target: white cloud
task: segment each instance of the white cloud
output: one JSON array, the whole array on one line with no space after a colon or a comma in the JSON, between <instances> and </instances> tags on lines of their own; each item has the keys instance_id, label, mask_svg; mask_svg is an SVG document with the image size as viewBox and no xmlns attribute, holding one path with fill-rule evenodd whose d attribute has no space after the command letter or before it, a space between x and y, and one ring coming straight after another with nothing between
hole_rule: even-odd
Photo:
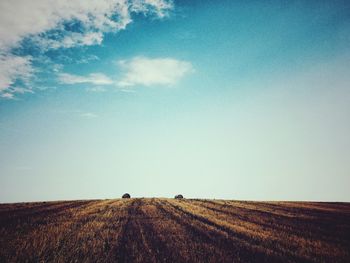
<instances>
[{"instance_id":1,"label":"white cloud","mask_svg":"<svg viewBox=\"0 0 350 263\"><path fill-rule=\"evenodd\" d=\"M27 83L33 74L33 70L31 64L31 57L28 56L24 57L9 55L0 54L0 92L4 91L15 82L16 79L19 79L26 83Z\"/></svg>"},{"instance_id":2,"label":"white cloud","mask_svg":"<svg viewBox=\"0 0 350 263\"><path fill-rule=\"evenodd\" d=\"M117 84L124 87L138 85L150 86L153 85L170 85L174 84L188 73L193 72L193 67L191 63L186 61L178 60L171 58L154 58L140 57L136 57L130 60L122 60L117 62L124 71L124 74L121 79Z\"/></svg>"},{"instance_id":3,"label":"white cloud","mask_svg":"<svg viewBox=\"0 0 350 263\"><path fill-rule=\"evenodd\" d=\"M118 61L118 64L121 68L123 72L121 78L117 81L113 80L107 76L101 73L92 73L85 76L62 73L58 74L58 79L61 84L72 84L87 83L97 85L108 85L115 84L121 87L128 87L129 90L131 86L140 85L148 86L155 85L173 85L183 77L188 74L194 71L192 64L187 61L178 60L173 58L158 58L136 57L129 60L122 60ZM91 87L87 88L87 91L98 92L102 92L106 90L102 87L99 86L95 87Z\"/></svg>"},{"instance_id":4,"label":"white cloud","mask_svg":"<svg viewBox=\"0 0 350 263\"><path fill-rule=\"evenodd\" d=\"M35 36L53 29L64 31L63 22L78 22L82 24L85 30L86 34L75 34L72 41L75 41L90 44L102 38L101 32L117 31L123 29L132 21L130 14L132 12L154 13L157 17L162 17L166 15L168 9L172 8L172 2L168 0L92 0L88 1L70 0L33 0L29 2L26 0L2 0L0 4L0 48L11 48L25 37L31 36Z\"/></svg>"},{"instance_id":5,"label":"white cloud","mask_svg":"<svg viewBox=\"0 0 350 263\"><path fill-rule=\"evenodd\" d=\"M85 83L89 83L97 85L106 85L113 84L113 82L110 78L105 75L101 73L92 73L86 76L82 76L65 73L62 73L58 75L58 77L59 81L64 84L74 84Z\"/></svg>"},{"instance_id":6,"label":"white cloud","mask_svg":"<svg viewBox=\"0 0 350 263\"><path fill-rule=\"evenodd\" d=\"M109 32L116 32L125 28L128 24L132 22L131 13L137 13L152 14L156 17L162 18L167 15L169 9L173 7L172 0L87 0L83 1L77 0L34 0L30 1L24 0L1 0L0 6L0 93L9 88L17 78L29 79L33 71L30 57L24 57L16 56L11 53L13 48L21 47L21 41L24 39L30 39L39 49L44 50L62 48L68 48L76 46L85 46L102 44L104 33ZM66 24L79 25L79 30L67 29Z\"/></svg>"}]
</instances>

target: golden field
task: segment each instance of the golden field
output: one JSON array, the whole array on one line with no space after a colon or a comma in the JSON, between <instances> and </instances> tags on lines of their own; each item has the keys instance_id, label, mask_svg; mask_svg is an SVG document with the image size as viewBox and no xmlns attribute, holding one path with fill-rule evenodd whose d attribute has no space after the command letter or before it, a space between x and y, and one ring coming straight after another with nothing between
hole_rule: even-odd
<instances>
[{"instance_id":1,"label":"golden field","mask_svg":"<svg viewBox=\"0 0 350 263\"><path fill-rule=\"evenodd\" d=\"M0 262L350 262L350 203L286 202L265 202L189 199L143 198L94 200L0 204Z\"/></svg>"}]
</instances>

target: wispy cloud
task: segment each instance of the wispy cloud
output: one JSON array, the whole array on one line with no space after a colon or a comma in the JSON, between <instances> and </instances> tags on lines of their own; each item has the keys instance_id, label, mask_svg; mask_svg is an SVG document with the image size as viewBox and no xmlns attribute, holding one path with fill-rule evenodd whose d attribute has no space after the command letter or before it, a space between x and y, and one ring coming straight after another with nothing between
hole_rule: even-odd
<instances>
[{"instance_id":1,"label":"wispy cloud","mask_svg":"<svg viewBox=\"0 0 350 263\"><path fill-rule=\"evenodd\" d=\"M14 99L16 98L15 94L21 94L30 93L34 93L34 92L31 88L15 87L10 87L5 91L7 92L0 92L0 97L6 99Z\"/></svg>"},{"instance_id":2,"label":"wispy cloud","mask_svg":"<svg viewBox=\"0 0 350 263\"><path fill-rule=\"evenodd\" d=\"M122 78L118 81L117 85L124 87L139 85L149 86L154 85L170 85L174 84L183 77L187 74L194 71L193 67L191 63L187 61L178 60L173 58L154 58L140 57L136 57L129 60L122 60L118 61L119 65L124 72Z\"/></svg>"},{"instance_id":3,"label":"wispy cloud","mask_svg":"<svg viewBox=\"0 0 350 263\"><path fill-rule=\"evenodd\" d=\"M99 117L99 115L95 113L88 110L74 109L57 109L52 112L56 114L70 116L76 118L83 118L90 119Z\"/></svg>"},{"instance_id":4,"label":"wispy cloud","mask_svg":"<svg viewBox=\"0 0 350 263\"><path fill-rule=\"evenodd\" d=\"M104 87L100 86L93 86L95 87L90 87L86 88L86 91L91 92L105 92L106 90Z\"/></svg>"},{"instance_id":5,"label":"wispy cloud","mask_svg":"<svg viewBox=\"0 0 350 263\"><path fill-rule=\"evenodd\" d=\"M159 17L164 17L169 15L169 9L170 11L173 7L173 1L155 0L140 0L136 1L133 1L133 5L131 6L131 10L134 12L147 14L150 13L154 13Z\"/></svg>"},{"instance_id":6,"label":"wispy cloud","mask_svg":"<svg viewBox=\"0 0 350 263\"><path fill-rule=\"evenodd\" d=\"M94 61L99 60L99 57L95 55L90 55L83 57L75 62L78 64L85 64L91 62L89 61Z\"/></svg>"},{"instance_id":7,"label":"wispy cloud","mask_svg":"<svg viewBox=\"0 0 350 263\"><path fill-rule=\"evenodd\" d=\"M5 99L13 99L14 98L14 94L8 92L4 92L0 94L0 98L1 97Z\"/></svg>"},{"instance_id":8,"label":"wispy cloud","mask_svg":"<svg viewBox=\"0 0 350 263\"><path fill-rule=\"evenodd\" d=\"M0 53L0 92L4 91L8 88L13 84L14 84L16 80L20 80L27 83L31 77L33 73L33 69L31 66L31 57L27 56L26 57L22 57L11 55L5 55Z\"/></svg>"},{"instance_id":9,"label":"wispy cloud","mask_svg":"<svg viewBox=\"0 0 350 263\"><path fill-rule=\"evenodd\" d=\"M34 91L32 89L20 87L11 87L9 90L14 93L22 94L27 93L34 93Z\"/></svg>"},{"instance_id":10,"label":"wispy cloud","mask_svg":"<svg viewBox=\"0 0 350 263\"><path fill-rule=\"evenodd\" d=\"M74 32L69 32L64 34L60 35L58 39L53 39L49 36L45 38L38 36L32 38L32 41L43 49L48 49L69 48L79 46L85 46L98 45L102 43L103 39L103 32L86 32L82 33Z\"/></svg>"},{"instance_id":11,"label":"wispy cloud","mask_svg":"<svg viewBox=\"0 0 350 263\"><path fill-rule=\"evenodd\" d=\"M124 88L119 90L122 92L129 93L135 93L137 92L133 89L128 88Z\"/></svg>"},{"instance_id":12,"label":"wispy cloud","mask_svg":"<svg viewBox=\"0 0 350 263\"><path fill-rule=\"evenodd\" d=\"M71 84L88 83L98 85L106 85L113 84L113 82L110 78L105 75L101 73L92 73L86 76L82 76L65 73L62 73L58 74L58 79L60 83L67 84Z\"/></svg>"},{"instance_id":13,"label":"wispy cloud","mask_svg":"<svg viewBox=\"0 0 350 263\"><path fill-rule=\"evenodd\" d=\"M85 113L81 113L80 116L84 118L89 119L97 118L98 116L97 114L89 112L83 112Z\"/></svg>"},{"instance_id":14,"label":"wispy cloud","mask_svg":"<svg viewBox=\"0 0 350 263\"><path fill-rule=\"evenodd\" d=\"M128 60L121 60L117 63L121 70L121 76L118 80L113 79L102 73L91 73L85 76L66 73L58 73L58 81L63 84L78 84L85 83L92 84L97 86L87 88L86 90L92 92L102 92L107 90L100 85L111 85L113 84L119 86L124 91L130 91L130 87L139 85L148 86L156 86L173 85L186 75L194 71L192 64L188 61L178 60L174 58L157 58L135 57Z\"/></svg>"},{"instance_id":15,"label":"wispy cloud","mask_svg":"<svg viewBox=\"0 0 350 263\"><path fill-rule=\"evenodd\" d=\"M105 33L112 32L117 32L124 29L128 24L132 22L132 13L143 13L146 15L150 14L160 18L167 16L169 10L173 8L172 0L108 0L90 1L68 0L53 1L45 0L34 0L29 2L26 0L4 0L0 2L0 93L4 93L18 79L29 79L33 74L33 66L31 57L18 55L12 52L14 48L23 49L21 45L23 40L28 40L40 50L44 51L49 49L68 48L79 46L83 46L98 45L102 43Z\"/></svg>"}]
</instances>

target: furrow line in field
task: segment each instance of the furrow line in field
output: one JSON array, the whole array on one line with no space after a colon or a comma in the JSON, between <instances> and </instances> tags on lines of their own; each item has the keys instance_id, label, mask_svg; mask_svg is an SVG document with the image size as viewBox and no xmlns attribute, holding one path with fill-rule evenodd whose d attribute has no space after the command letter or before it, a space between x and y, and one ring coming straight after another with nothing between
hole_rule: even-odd
<instances>
[{"instance_id":1,"label":"furrow line in field","mask_svg":"<svg viewBox=\"0 0 350 263\"><path fill-rule=\"evenodd\" d=\"M31 211L30 213L25 213L18 215L11 216L11 214L2 216L0 218L0 225L9 227L19 223L21 221L31 222L38 219L41 222L46 218L50 216L56 216L60 213L65 213L67 210L72 209L78 209L85 206L85 205L89 205L93 203L95 201L80 201L78 202L61 203L46 207L43 207L43 209Z\"/></svg>"},{"instance_id":2,"label":"furrow line in field","mask_svg":"<svg viewBox=\"0 0 350 263\"><path fill-rule=\"evenodd\" d=\"M247 220L253 220L258 217L261 221L265 221L264 226L281 231L285 231L288 229L291 235L295 235L305 239L308 238L320 240L328 242L348 244L349 239L346 231L341 232L337 235L333 235L338 225L345 225L350 220L350 216L344 221L339 222L334 216L330 222L321 218L308 218L295 216L291 217L276 213L273 213L268 210L263 210L266 203L260 203L254 204L255 208L250 206L245 206L237 205L237 202L228 202L222 203L217 201L203 200L203 203L219 207L225 210L235 210L231 213L243 214L247 215Z\"/></svg>"},{"instance_id":3,"label":"furrow line in field","mask_svg":"<svg viewBox=\"0 0 350 263\"><path fill-rule=\"evenodd\" d=\"M261 202L245 201L241 203L247 206L252 206L260 210L270 212L276 214L284 214L290 217L295 217L302 218L305 220L312 220L315 218L319 219L323 218L325 219L334 218L334 214L339 219L347 220L349 217L350 209L349 211L350 205L347 209L339 210L326 210L327 206L320 203L314 203L310 202L308 203L300 202L300 204L297 202ZM235 205L238 203L235 201L229 201L225 203L231 205L231 204Z\"/></svg>"},{"instance_id":4,"label":"furrow line in field","mask_svg":"<svg viewBox=\"0 0 350 263\"><path fill-rule=\"evenodd\" d=\"M315 239L311 233L307 236L307 232L303 232L296 228L292 228L285 224L281 223L281 220L276 221L274 220L270 222L267 219L264 223L253 218L261 218L261 216L255 216L251 212L246 215L246 211L240 208L235 211L227 211L227 206L221 205L224 207L219 208L208 206L206 200L203 201L191 200L192 205L214 212L213 216L216 216L217 219L222 220L234 225L237 225L242 228L246 229L247 235L251 240L255 240L253 243L266 248L273 248L273 250L281 254L287 254L291 257L295 256L295 251L301 249L299 241L300 242L311 245L316 241L321 239ZM218 203L214 205L218 207L222 204ZM246 230L241 230L242 234ZM322 241L327 242L326 238ZM262 237L257 236L262 234ZM308 258L313 257L309 255ZM226 216L223 219L222 216Z\"/></svg>"},{"instance_id":5,"label":"furrow line in field","mask_svg":"<svg viewBox=\"0 0 350 263\"><path fill-rule=\"evenodd\" d=\"M279 218L277 221L276 218L269 218L276 227L276 229L270 228L270 232L263 229L261 231L253 230L254 226L253 224L251 229L248 225L243 225L247 230L247 234L251 233L253 239L260 240L261 245L264 247L270 248L282 255L286 254L291 258L295 255L299 255L298 263L301 259L312 261L321 256L321 253L325 258L330 256L326 251L335 251L332 253L344 254L342 247L345 249L349 243L345 238L338 237L331 233L326 237L317 236L318 231L308 232L311 225L313 223L317 225L316 221L300 226L300 222L295 218L290 218L288 222L286 218ZM240 206L238 210L233 205L232 207L222 204L222 209L232 209L224 212L234 212L231 210L235 209L235 213L233 213L233 218L235 214L244 214L244 213L250 217L262 219L264 217L254 214L252 210L245 211ZM207 216L216 217L222 221L233 222L229 224L241 226L243 222L236 222L229 217L223 217L214 213L209 212ZM201 202L192 200L188 204L198 203L194 205L201 208L206 206L207 200ZM282 227L290 225L292 220L293 220L296 226L289 229L289 233ZM219 206L220 203L209 201L214 206ZM322 251L317 254L311 252L321 249L322 246ZM198 213L202 213L207 214L207 212L203 211ZM299 231L304 228L303 232ZM305 249L306 246L310 249Z\"/></svg>"},{"instance_id":6,"label":"furrow line in field","mask_svg":"<svg viewBox=\"0 0 350 263\"><path fill-rule=\"evenodd\" d=\"M157 216L148 217L150 216L140 207L139 211L142 219L142 221L138 220L143 238L145 242L146 246L150 251L150 252L155 254L155 262L185 262L183 258L179 255L174 253L174 248L171 249L167 244L161 237L159 232L157 230L155 225L155 221L161 219L161 217ZM154 201L149 204L155 206Z\"/></svg>"},{"instance_id":7,"label":"furrow line in field","mask_svg":"<svg viewBox=\"0 0 350 263\"><path fill-rule=\"evenodd\" d=\"M58 257L59 255L60 248L64 247L72 241L66 236L75 234L72 231L72 226L76 226L76 220L87 215L86 211L87 207L96 205L96 201L94 204L89 203L82 206L76 207L69 213L65 210L66 213L54 215L51 214L41 219L46 223L31 228L28 233L24 234L21 230L20 232L14 231L12 235L13 235L10 241L13 245L7 246L11 249L2 252L7 253L11 253L12 256L8 257L16 256L17 261L31 261L36 262L43 261L47 262L54 259L52 257ZM14 254L10 251L17 251ZM91 211L93 214L95 211Z\"/></svg>"},{"instance_id":8,"label":"furrow line in field","mask_svg":"<svg viewBox=\"0 0 350 263\"><path fill-rule=\"evenodd\" d=\"M106 201L99 201L95 202L84 208L75 212L69 220L66 226L62 236L58 241L58 246L55 250L56 256L57 258L61 257L62 260L67 261L72 261L76 257L79 249L81 248L84 237L85 235L85 242L92 241L87 232L82 230L88 225L92 226L97 222L103 222L104 224L108 223L108 220L104 221L100 220L104 214L109 212L108 205L116 201L111 200ZM93 232L96 233L98 229L94 229Z\"/></svg>"},{"instance_id":9,"label":"furrow line in field","mask_svg":"<svg viewBox=\"0 0 350 263\"><path fill-rule=\"evenodd\" d=\"M193 219L204 224L212 227L222 232L227 234L227 236L233 240L240 240L241 243L248 247L251 247L255 249L256 256L263 258L268 262L276 261L280 261L279 257L287 253L290 259L299 262L310 262L305 259L285 250L279 246L277 246L278 242L273 241L272 244L268 244L263 240L254 236L248 235L238 231L232 229L225 224L220 224L214 221L199 213L193 213L189 211L181 205L182 201L176 205L170 202L169 203L172 207L180 212ZM271 245L275 245L274 250L271 249ZM184 201L184 204L191 204L187 201ZM222 221L221 219L217 221ZM268 258L266 257L268 253Z\"/></svg>"},{"instance_id":10,"label":"furrow line in field","mask_svg":"<svg viewBox=\"0 0 350 263\"><path fill-rule=\"evenodd\" d=\"M10 204L0 204L0 217L4 212L7 213L19 213L19 214L27 211L40 210L41 208L45 208L59 204L64 203L70 203L73 201L54 201L50 202L38 202L30 203Z\"/></svg>"},{"instance_id":11,"label":"furrow line in field","mask_svg":"<svg viewBox=\"0 0 350 263\"><path fill-rule=\"evenodd\" d=\"M102 209L98 209L94 218L90 220L90 224L93 224L93 229L90 230L90 234L94 235L93 239L96 244L92 245L93 246L87 250L92 251L85 254L90 256L83 261L90 262L115 262L115 254L114 248L118 242L120 237L120 233L127 218L124 214L126 211L125 203L121 200L112 200ZM88 236L83 238L88 241L92 240ZM89 222L89 217L84 220ZM79 259L83 262L82 258ZM100 251L97 254L96 251Z\"/></svg>"},{"instance_id":12,"label":"furrow line in field","mask_svg":"<svg viewBox=\"0 0 350 263\"><path fill-rule=\"evenodd\" d=\"M115 262L121 263L128 262L140 262L141 258L139 257L142 255L136 255L142 251L141 246L142 248L142 237L140 237L140 231L139 227L135 222L135 216L138 203L138 199L133 199L129 205L127 211L127 216L122 227L117 244L113 249L115 250Z\"/></svg>"},{"instance_id":13,"label":"furrow line in field","mask_svg":"<svg viewBox=\"0 0 350 263\"><path fill-rule=\"evenodd\" d=\"M201 216L189 212L178 206L171 203L168 200L164 206L172 208L172 213L166 209L163 210L166 212L181 224L185 224L188 229L195 234L194 237L198 235L208 243L210 243L214 246L219 246L219 248L230 253L232 257L242 260L242 262L256 262L256 259L259 259L259 262L278 262L281 260L270 250L268 255L257 246L247 240L242 238L243 236L222 225L219 225Z\"/></svg>"},{"instance_id":14,"label":"furrow line in field","mask_svg":"<svg viewBox=\"0 0 350 263\"><path fill-rule=\"evenodd\" d=\"M293 235L305 238L307 236L307 232L303 231L299 227L295 227L290 221L294 219L290 219L282 218L277 216L275 217L271 215L269 216L264 216L260 211L256 212L240 207L229 207L226 205L220 203L216 203L205 200L201 201L192 201L191 204L196 205L220 214L220 213L228 216L232 219L236 219L242 222L247 222L256 225L257 227L261 227L270 231L279 231L284 232L289 235ZM273 220L270 219L273 217Z\"/></svg>"},{"instance_id":15,"label":"furrow line in field","mask_svg":"<svg viewBox=\"0 0 350 263\"><path fill-rule=\"evenodd\" d=\"M173 211L166 201L158 201L157 199L156 206L158 211L166 218L177 225L183 229L185 234L184 238L187 240L186 247L192 247L191 244L197 242L203 247L217 248L218 244L223 244L227 242L226 237L217 232L213 233L196 225L191 224L187 217L184 217ZM214 260L209 260L215 258L217 262L225 262L225 260L221 257L222 255L216 251L211 251L207 250L201 251L198 248L195 255L191 254L188 256L199 256L194 258L185 259L181 262L199 262L199 258L204 258L208 261L205 262L214 262ZM231 244L230 249L226 249L226 253L230 254L230 258L239 257L238 248L235 247L231 249ZM176 247L175 245L175 249L180 250L179 253L181 253L181 247ZM223 249L223 247L219 247L219 249Z\"/></svg>"}]
</instances>

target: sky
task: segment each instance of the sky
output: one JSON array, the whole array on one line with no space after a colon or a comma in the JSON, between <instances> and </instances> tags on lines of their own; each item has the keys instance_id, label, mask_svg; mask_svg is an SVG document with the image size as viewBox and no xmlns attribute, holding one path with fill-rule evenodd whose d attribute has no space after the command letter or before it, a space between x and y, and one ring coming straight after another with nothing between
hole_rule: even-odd
<instances>
[{"instance_id":1,"label":"sky","mask_svg":"<svg viewBox=\"0 0 350 263\"><path fill-rule=\"evenodd\" d=\"M171 197L181 193L185 197L247 200L350 201L350 86L350 1L243 1L99 0L94 1L60 0L1 0L0 5L0 202L119 198L125 191L136 197Z\"/></svg>"}]
</instances>

